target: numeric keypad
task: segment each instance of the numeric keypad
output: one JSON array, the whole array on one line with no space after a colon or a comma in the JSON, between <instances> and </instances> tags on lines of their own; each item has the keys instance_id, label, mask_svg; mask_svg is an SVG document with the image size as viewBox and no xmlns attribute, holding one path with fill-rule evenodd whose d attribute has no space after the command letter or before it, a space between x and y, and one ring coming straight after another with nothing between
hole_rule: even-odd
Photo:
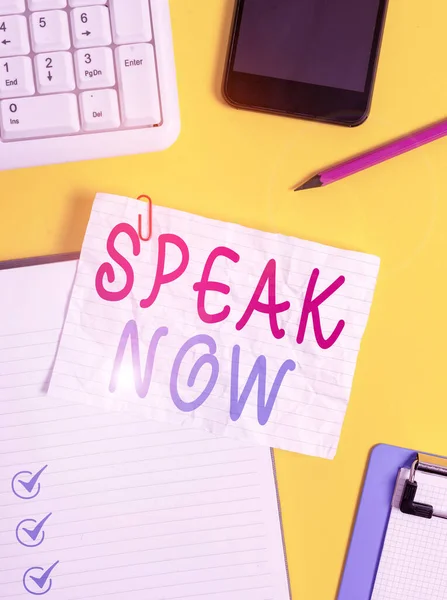
<instances>
[{"instance_id":1,"label":"numeric keypad","mask_svg":"<svg viewBox=\"0 0 447 600\"><path fill-rule=\"evenodd\" d=\"M0 0L0 141L10 142L41 137L110 131L120 128L142 128L160 125L162 120L149 0Z\"/></svg>"}]
</instances>

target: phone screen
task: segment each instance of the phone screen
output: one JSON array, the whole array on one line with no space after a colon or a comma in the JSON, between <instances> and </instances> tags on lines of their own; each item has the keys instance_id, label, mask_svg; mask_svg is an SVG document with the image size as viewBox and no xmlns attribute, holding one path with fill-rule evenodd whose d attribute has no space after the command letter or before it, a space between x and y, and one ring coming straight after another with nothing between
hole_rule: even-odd
<instances>
[{"instance_id":1,"label":"phone screen","mask_svg":"<svg viewBox=\"0 0 447 600\"><path fill-rule=\"evenodd\" d=\"M367 82L368 69L380 4L380 0L245 0L241 17L237 47L235 52L233 68L237 72L364 93Z\"/></svg>"}]
</instances>

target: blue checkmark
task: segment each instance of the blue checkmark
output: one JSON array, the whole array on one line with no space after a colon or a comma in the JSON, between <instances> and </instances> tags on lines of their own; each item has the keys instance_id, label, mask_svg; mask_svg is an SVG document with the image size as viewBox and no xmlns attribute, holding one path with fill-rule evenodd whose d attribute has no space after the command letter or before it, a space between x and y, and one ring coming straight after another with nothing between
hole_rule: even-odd
<instances>
[{"instance_id":1,"label":"blue checkmark","mask_svg":"<svg viewBox=\"0 0 447 600\"><path fill-rule=\"evenodd\" d=\"M41 567L32 567L26 571L23 577L23 584L27 592L33 595L43 595L49 592L52 586L52 580L50 576L52 572L59 562L57 561L46 570Z\"/></svg>"},{"instance_id":2,"label":"blue checkmark","mask_svg":"<svg viewBox=\"0 0 447 600\"><path fill-rule=\"evenodd\" d=\"M43 530L44 525L51 515L53 513L50 513L39 522L34 519L25 519L18 524L16 530L16 538L21 545L28 547L37 547L45 540L45 533Z\"/></svg>"},{"instance_id":3,"label":"blue checkmark","mask_svg":"<svg viewBox=\"0 0 447 600\"><path fill-rule=\"evenodd\" d=\"M30 499L34 498L39 494L41 487L38 481L39 478L48 465L46 465L35 474L30 471L21 471L14 476L11 484L13 493L18 497L22 499Z\"/></svg>"}]
</instances>

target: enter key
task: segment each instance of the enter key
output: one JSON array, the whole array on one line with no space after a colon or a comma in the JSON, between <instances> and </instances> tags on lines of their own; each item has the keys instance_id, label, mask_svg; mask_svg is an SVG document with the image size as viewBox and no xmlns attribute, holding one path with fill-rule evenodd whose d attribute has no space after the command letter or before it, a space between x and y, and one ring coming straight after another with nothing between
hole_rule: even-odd
<instances>
[{"instance_id":1,"label":"enter key","mask_svg":"<svg viewBox=\"0 0 447 600\"><path fill-rule=\"evenodd\" d=\"M153 45L146 43L120 46L116 50L116 64L117 68L122 118L123 124L127 127L139 127L160 124L161 114Z\"/></svg>"}]
</instances>

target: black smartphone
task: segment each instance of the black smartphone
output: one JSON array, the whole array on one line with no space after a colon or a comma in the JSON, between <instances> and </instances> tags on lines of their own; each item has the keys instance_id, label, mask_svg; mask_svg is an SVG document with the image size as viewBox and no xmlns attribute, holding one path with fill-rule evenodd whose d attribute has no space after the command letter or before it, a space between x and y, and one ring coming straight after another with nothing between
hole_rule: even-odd
<instances>
[{"instance_id":1,"label":"black smartphone","mask_svg":"<svg viewBox=\"0 0 447 600\"><path fill-rule=\"evenodd\" d=\"M237 0L224 84L224 96L230 104L237 107L349 126L360 125L368 116L388 0Z\"/></svg>"}]
</instances>

